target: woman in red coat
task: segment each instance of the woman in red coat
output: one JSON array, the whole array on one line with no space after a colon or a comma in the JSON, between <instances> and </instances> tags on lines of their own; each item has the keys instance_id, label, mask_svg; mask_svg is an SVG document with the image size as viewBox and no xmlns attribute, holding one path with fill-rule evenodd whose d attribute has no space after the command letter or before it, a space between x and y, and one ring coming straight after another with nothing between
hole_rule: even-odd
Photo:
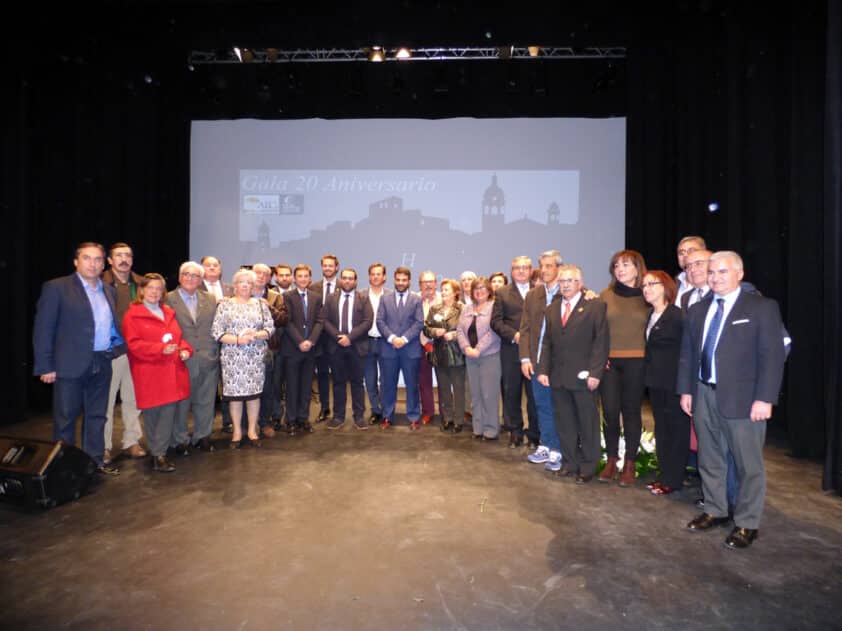
<instances>
[{"instance_id":1,"label":"woman in red coat","mask_svg":"<svg viewBox=\"0 0 842 631\"><path fill-rule=\"evenodd\" d=\"M124 317L122 328L128 348L128 355L138 408L142 410L149 449L152 459L153 471L172 472L176 469L166 457L166 452L170 442L178 403L190 396L189 374L184 361L192 355L193 349L182 337L182 333L173 309L163 303L166 292L165 282L161 274L146 274L135 300Z\"/></svg>"}]
</instances>

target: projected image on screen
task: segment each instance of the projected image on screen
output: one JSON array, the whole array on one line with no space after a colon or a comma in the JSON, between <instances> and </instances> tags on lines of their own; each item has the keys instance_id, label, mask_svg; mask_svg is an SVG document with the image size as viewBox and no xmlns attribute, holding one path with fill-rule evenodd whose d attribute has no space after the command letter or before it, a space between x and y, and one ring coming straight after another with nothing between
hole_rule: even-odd
<instances>
[{"instance_id":1,"label":"projected image on screen","mask_svg":"<svg viewBox=\"0 0 842 631\"><path fill-rule=\"evenodd\" d=\"M317 280L321 254L336 253L342 265L357 268L362 288L368 264L380 260L390 271L403 264L419 273L430 268L441 277L457 277L464 269L487 275L498 270L508 272L511 259L524 253L535 260L541 251L559 248L566 261L581 265L595 288L607 283L606 265L611 253L624 245L624 120L535 119L449 120L241 121L198 122L193 125L191 223L191 258L212 254L222 259L227 277L242 264L309 263Z\"/></svg>"}]
</instances>

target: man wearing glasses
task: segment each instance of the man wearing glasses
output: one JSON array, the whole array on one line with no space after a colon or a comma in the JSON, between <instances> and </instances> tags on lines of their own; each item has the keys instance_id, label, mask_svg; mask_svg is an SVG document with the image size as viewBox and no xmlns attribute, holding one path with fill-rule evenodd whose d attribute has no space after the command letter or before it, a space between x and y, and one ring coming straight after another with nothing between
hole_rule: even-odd
<instances>
[{"instance_id":1,"label":"man wearing glasses","mask_svg":"<svg viewBox=\"0 0 842 631\"><path fill-rule=\"evenodd\" d=\"M204 267L193 260L181 264L179 271L179 287L166 295L166 303L175 310L177 321L185 339L195 351L185 362L190 376L190 397L179 402L177 406L172 441L179 453L186 455L188 439L188 413L192 408L194 422L193 435L193 446L207 452L215 450L210 440L215 412L215 400L219 376L219 343L212 337L211 330L217 305L216 297L212 292L198 290L203 283Z\"/></svg>"},{"instance_id":2,"label":"man wearing glasses","mask_svg":"<svg viewBox=\"0 0 842 631\"><path fill-rule=\"evenodd\" d=\"M691 254L700 250L706 250L705 240L699 236L685 236L680 241L677 247L677 257L679 269L681 270L675 278L677 287L676 299L675 304L680 307L682 296L691 289L691 284L687 276L686 270L687 258Z\"/></svg>"}]
</instances>

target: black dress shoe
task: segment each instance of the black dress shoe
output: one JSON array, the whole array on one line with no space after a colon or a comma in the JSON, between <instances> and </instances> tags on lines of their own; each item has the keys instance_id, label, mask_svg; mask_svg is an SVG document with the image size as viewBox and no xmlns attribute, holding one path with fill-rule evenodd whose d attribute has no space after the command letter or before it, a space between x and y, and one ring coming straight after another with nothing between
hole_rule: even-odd
<instances>
[{"instance_id":1,"label":"black dress shoe","mask_svg":"<svg viewBox=\"0 0 842 631\"><path fill-rule=\"evenodd\" d=\"M332 417L330 409L322 409L318 417L316 422L319 423L331 420Z\"/></svg>"},{"instance_id":2,"label":"black dress shoe","mask_svg":"<svg viewBox=\"0 0 842 631\"><path fill-rule=\"evenodd\" d=\"M190 454L189 450L186 444L179 444L174 447L175 453L180 456L189 456Z\"/></svg>"},{"instance_id":3,"label":"black dress shoe","mask_svg":"<svg viewBox=\"0 0 842 631\"><path fill-rule=\"evenodd\" d=\"M175 472L175 466L164 456L153 456L152 461L152 467L154 471L161 472Z\"/></svg>"},{"instance_id":4,"label":"black dress shoe","mask_svg":"<svg viewBox=\"0 0 842 631\"><path fill-rule=\"evenodd\" d=\"M591 481L593 477L593 475L583 475L580 473L576 475L575 482L577 484L585 484Z\"/></svg>"},{"instance_id":5,"label":"black dress shoe","mask_svg":"<svg viewBox=\"0 0 842 631\"><path fill-rule=\"evenodd\" d=\"M241 441L239 440L235 441L233 440L231 441L230 442L230 449L235 450L239 449L241 445Z\"/></svg>"},{"instance_id":6,"label":"black dress shoe","mask_svg":"<svg viewBox=\"0 0 842 631\"><path fill-rule=\"evenodd\" d=\"M512 433L509 438L508 447L511 448L516 448L521 445L523 441L523 437L519 435Z\"/></svg>"},{"instance_id":7,"label":"black dress shoe","mask_svg":"<svg viewBox=\"0 0 842 631\"><path fill-rule=\"evenodd\" d=\"M728 516L722 517L714 517L707 513L703 512L688 523L687 528L692 531L706 531L715 527L721 527L727 525L731 520Z\"/></svg>"},{"instance_id":8,"label":"black dress shoe","mask_svg":"<svg viewBox=\"0 0 842 631\"><path fill-rule=\"evenodd\" d=\"M451 433L455 433L453 434L459 433L463 431L463 424L459 423L452 423L450 429Z\"/></svg>"},{"instance_id":9,"label":"black dress shoe","mask_svg":"<svg viewBox=\"0 0 842 631\"><path fill-rule=\"evenodd\" d=\"M368 421L370 426L371 425L379 425L382 421L383 419L382 414L376 414L376 413L371 415Z\"/></svg>"},{"instance_id":10,"label":"black dress shoe","mask_svg":"<svg viewBox=\"0 0 842 631\"><path fill-rule=\"evenodd\" d=\"M312 425L309 421L305 421L299 428L299 430L303 433L312 433L315 431Z\"/></svg>"},{"instance_id":11,"label":"black dress shoe","mask_svg":"<svg viewBox=\"0 0 842 631\"><path fill-rule=\"evenodd\" d=\"M203 438L195 445L199 449L203 451L210 452L215 451L215 447L208 436Z\"/></svg>"},{"instance_id":12,"label":"black dress shoe","mask_svg":"<svg viewBox=\"0 0 842 631\"><path fill-rule=\"evenodd\" d=\"M558 477L570 477L574 476L574 472L565 466L561 466L563 467L559 470L554 472L554 475Z\"/></svg>"},{"instance_id":13,"label":"black dress shoe","mask_svg":"<svg viewBox=\"0 0 842 631\"><path fill-rule=\"evenodd\" d=\"M751 529L735 527L724 542L724 546L729 549L743 549L748 548L759 535L759 531L756 529Z\"/></svg>"},{"instance_id":14,"label":"black dress shoe","mask_svg":"<svg viewBox=\"0 0 842 631\"><path fill-rule=\"evenodd\" d=\"M258 438L249 438L247 439L249 446L256 448L263 446Z\"/></svg>"}]
</instances>

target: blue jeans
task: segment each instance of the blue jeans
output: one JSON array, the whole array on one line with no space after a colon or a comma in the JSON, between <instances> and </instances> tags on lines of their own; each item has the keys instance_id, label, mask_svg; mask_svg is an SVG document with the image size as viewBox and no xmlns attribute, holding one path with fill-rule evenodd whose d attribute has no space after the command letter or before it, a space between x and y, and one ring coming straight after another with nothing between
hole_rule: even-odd
<instances>
[{"instance_id":1,"label":"blue jeans","mask_svg":"<svg viewBox=\"0 0 842 631\"><path fill-rule=\"evenodd\" d=\"M531 384L539 426L541 444L551 450L561 452L560 440L555 425L552 398L552 391L551 387L541 385L537 380L537 375L532 375Z\"/></svg>"}]
</instances>

